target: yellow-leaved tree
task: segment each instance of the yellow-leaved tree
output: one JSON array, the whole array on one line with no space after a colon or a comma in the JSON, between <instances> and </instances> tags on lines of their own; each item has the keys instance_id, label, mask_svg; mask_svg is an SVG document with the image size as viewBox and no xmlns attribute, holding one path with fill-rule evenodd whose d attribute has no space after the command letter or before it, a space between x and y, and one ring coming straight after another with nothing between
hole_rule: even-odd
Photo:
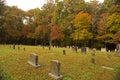
<instances>
[{"instance_id":1,"label":"yellow-leaved tree","mask_svg":"<svg viewBox=\"0 0 120 80\"><path fill-rule=\"evenodd\" d=\"M91 15L87 13L82 11L83 12L79 12L75 17L74 22L74 29L75 27L74 33L70 36L74 39L72 40L88 40L92 38L92 33L90 31L91 19Z\"/></svg>"}]
</instances>

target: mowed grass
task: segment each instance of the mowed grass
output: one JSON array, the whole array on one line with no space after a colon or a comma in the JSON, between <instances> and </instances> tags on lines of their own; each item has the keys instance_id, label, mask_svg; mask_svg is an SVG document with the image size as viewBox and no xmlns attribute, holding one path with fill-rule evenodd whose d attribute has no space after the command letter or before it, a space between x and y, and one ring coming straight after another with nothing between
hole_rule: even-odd
<instances>
[{"instance_id":1,"label":"mowed grass","mask_svg":"<svg viewBox=\"0 0 120 80\"><path fill-rule=\"evenodd\" d=\"M43 48L39 46L28 46L22 45L20 46L20 50L18 50L18 46L16 44L16 49L14 49L10 48L10 45L0 45L0 77L2 77L2 80L53 80L52 78L48 76L48 74L50 71L50 61L53 60L58 60L61 64L61 73L64 77L63 80L120 80L120 76L119 78L120 72L120 57L116 57L114 54L114 52L105 53L99 52L101 51L96 51L96 56L93 57L91 54L92 53L90 50L86 53L88 54L81 54L79 48L77 53L72 52L72 50L68 48L51 48L51 50L50 51L48 47ZM30 53L35 53L38 55L40 67L39 68L35 68L29 64L28 63ZM102 65L110 67L114 69L114 70L103 69L101 66L103 66ZM91 58L95 58L95 64L92 64L91 62ZM66 50L66 55L63 55L61 51ZM27 49L24 52L23 48Z\"/></svg>"}]
</instances>

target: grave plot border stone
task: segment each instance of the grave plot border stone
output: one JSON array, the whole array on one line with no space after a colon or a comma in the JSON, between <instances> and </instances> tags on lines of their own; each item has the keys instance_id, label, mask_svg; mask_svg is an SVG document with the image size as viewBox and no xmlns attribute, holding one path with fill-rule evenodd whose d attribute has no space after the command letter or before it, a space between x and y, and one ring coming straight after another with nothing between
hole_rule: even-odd
<instances>
[{"instance_id":1,"label":"grave plot border stone","mask_svg":"<svg viewBox=\"0 0 120 80\"><path fill-rule=\"evenodd\" d=\"M38 55L34 53L31 53L30 56L30 61L29 59L28 63L36 68L40 67L40 65L38 63Z\"/></svg>"}]
</instances>

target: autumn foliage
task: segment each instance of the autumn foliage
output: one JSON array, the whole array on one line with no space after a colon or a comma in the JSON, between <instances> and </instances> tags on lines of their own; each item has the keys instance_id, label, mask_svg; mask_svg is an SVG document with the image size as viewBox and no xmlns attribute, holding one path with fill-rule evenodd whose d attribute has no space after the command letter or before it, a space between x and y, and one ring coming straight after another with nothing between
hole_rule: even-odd
<instances>
[{"instance_id":1,"label":"autumn foliage","mask_svg":"<svg viewBox=\"0 0 120 80\"><path fill-rule=\"evenodd\" d=\"M72 33L72 38L75 40L79 40L88 39L92 38L92 34L89 32L91 21L91 16L89 14L82 11L83 12L78 13L75 17L74 22L75 30L73 34Z\"/></svg>"},{"instance_id":2,"label":"autumn foliage","mask_svg":"<svg viewBox=\"0 0 120 80\"><path fill-rule=\"evenodd\" d=\"M53 25L51 29L50 38L51 36L52 40L56 40L57 39L58 40L63 38L64 36L62 32L60 30L57 25Z\"/></svg>"}]
</instances>

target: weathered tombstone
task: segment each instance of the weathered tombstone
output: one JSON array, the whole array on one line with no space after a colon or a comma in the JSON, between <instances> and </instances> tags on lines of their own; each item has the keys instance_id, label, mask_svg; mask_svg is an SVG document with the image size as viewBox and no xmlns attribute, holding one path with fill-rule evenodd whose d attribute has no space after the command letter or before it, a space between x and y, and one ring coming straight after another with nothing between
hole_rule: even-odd
<instances>
[{"instance_id":1,"label":"weathered tombstone","mask_svg":"<svg viewBox=\"0 0 120 80\"><path fill-rule=\"evenodd\" d=\"M64 49L63 51L63 55L66 55L66 53Z\"/></svg>"},{"instance_id":2,"label":"weathered tombstone","mask_svg":"<svg viewBox=\"0 0 120 80\"><path fill-rule=\"evenodd\" d=\"M23 48L24 51L27 49Z\"/></svg>"},{"instance_id":3,"label":"weathered tombstone","mask_svg":"<svg viewBox=\"0 0 120 80\"><path fill-rule=\"evenodd\" d=\"M118 49L115 49L115 53L117 50Z\"/></svg>"},{"instance_id":4,"label":"weathered tombstone","mask_svg":"<svg viewBox=\"0 0 120 80\"><path fill-rule=\"evenodd\" d=\"M110 50L107 51L110 52Z\"/></svg>"},{"instance_id":5,"label":"weathered tombstone","mask_svg":"<svg viewBox=\"0 0 120 80\"><path fill-rule=\"evenodd\" d=\"M86 51L88 52L89 51L89 47L86 47Z\"/></svg>"},{"instance_id":6,"label":"weathered tombstone","mask_svg":"<svg viewBox=\"0 0 120 80\"><path fill-rule=\"evenodd\" d=\"M75 46L73 46L72 49L73 52L76 53L77 53L77 47Z\"/></svg>"},{"instance_id":7,"label":"weathered tombstone","mask_svg":"<svg viewBox=\"0 0 120 80\"><path fill-rule=\"evenodd\" d=\"M81 53L86 53L86 47L81 47Z\"/></svg>"},{"instance_id":8,"label":"weathered tombstone","mask_svg":"<svg viewBox=\"0 0 120 80\"><path fill-rule=\"evenodd\" d=\"M10 47L11 49L11 44Z\"/></svg>"},{"instance_id":9,"label":"weathered tombstone","mask_svg":"<svg viewBox=\"0 0 120 80\"><path fill-rule=\"evenodd\" d=\"M41 47L44 49L44 46Z\"/></svg>"},{"instance_id":10,"label":"weathered tombstone","mask_svg":"<svg viewBox=\"0 0 120 80\"><path fill-rule=\"evenodd\" d=\"M38 63L38 55L34 53L31 53L30 56L30 60L27 62L36 68L40 66Z\"/></svg>"},{"instance_id":11,"label":"weathered tombstone","mask_svg":"<svg viewBox=\"0 0 120 80\"><path fill-rule=\"evenodd\" d=\"M20 46L18 46L18 50L20 50Z\"/></svg>"},{"instance_id":12,"label":"weathered tombstone","mask_svg":"<svg viewBox=\"0 0 120 80\"><path fill-rule=\"evenodd\" d=\"M101 52L106 52L106 48L101 48Z\"/></svg>"},{"instance_id":13,"label":"weathered tombstone","mask_svg":"<svg viewBox=\"0 0 120 80\"><path fill-rule=\"evenodd\" d=\"M52 60L51 63L51 69L49 75L51 77L56 80L62 80L63 76L61 75L60 74L60 62L56 60Z\"/></svg>"},{"instance_id":14,"label":"weathered tombstone","mask_svg":"<svg viewBox=\"0 0 120 80\"><path fill-rule=\"evenodd\" d=\"M15 49L15 45L13 45L13 49Z\"/></svg>"},{"instance_id":15,"label":"weathered tombstone","mask_svg":"<svg viewBox=\"0 0 120 80\"><path fill-rule=\"evenodd\" d=\"M49 50L51 50L51 46L49 46Z\"/></svg>"},{"instance_id":16,"label":"weathered tombstone","mask_svg":"<svg viewBox=\"0 0 120 80\"><path fill-rule=\"evenodd\" d=\"M92 56L95 56L95 49L93 47L92 52Z\"/></svg>"},{"instance_id":17,"label":"weathered tombstone","mask_svg":"<svg viewBox=\"0 0 120 80\"><path fill-rule=\"evenodd\" d=\"M92 64L95 64L95 60L96 59L92 58L91 59Z\"/></svg>"},{"instance_id":18,"label":"weathered tombstone","mask_svg":"<svg viewBox=\"0 0 120 80\"><path fill-rule=\"evenodd\" d=\"M120 45L119 43L116 47L116 55L119 56L120 56Z\"/></svg>"}]
</instances>

